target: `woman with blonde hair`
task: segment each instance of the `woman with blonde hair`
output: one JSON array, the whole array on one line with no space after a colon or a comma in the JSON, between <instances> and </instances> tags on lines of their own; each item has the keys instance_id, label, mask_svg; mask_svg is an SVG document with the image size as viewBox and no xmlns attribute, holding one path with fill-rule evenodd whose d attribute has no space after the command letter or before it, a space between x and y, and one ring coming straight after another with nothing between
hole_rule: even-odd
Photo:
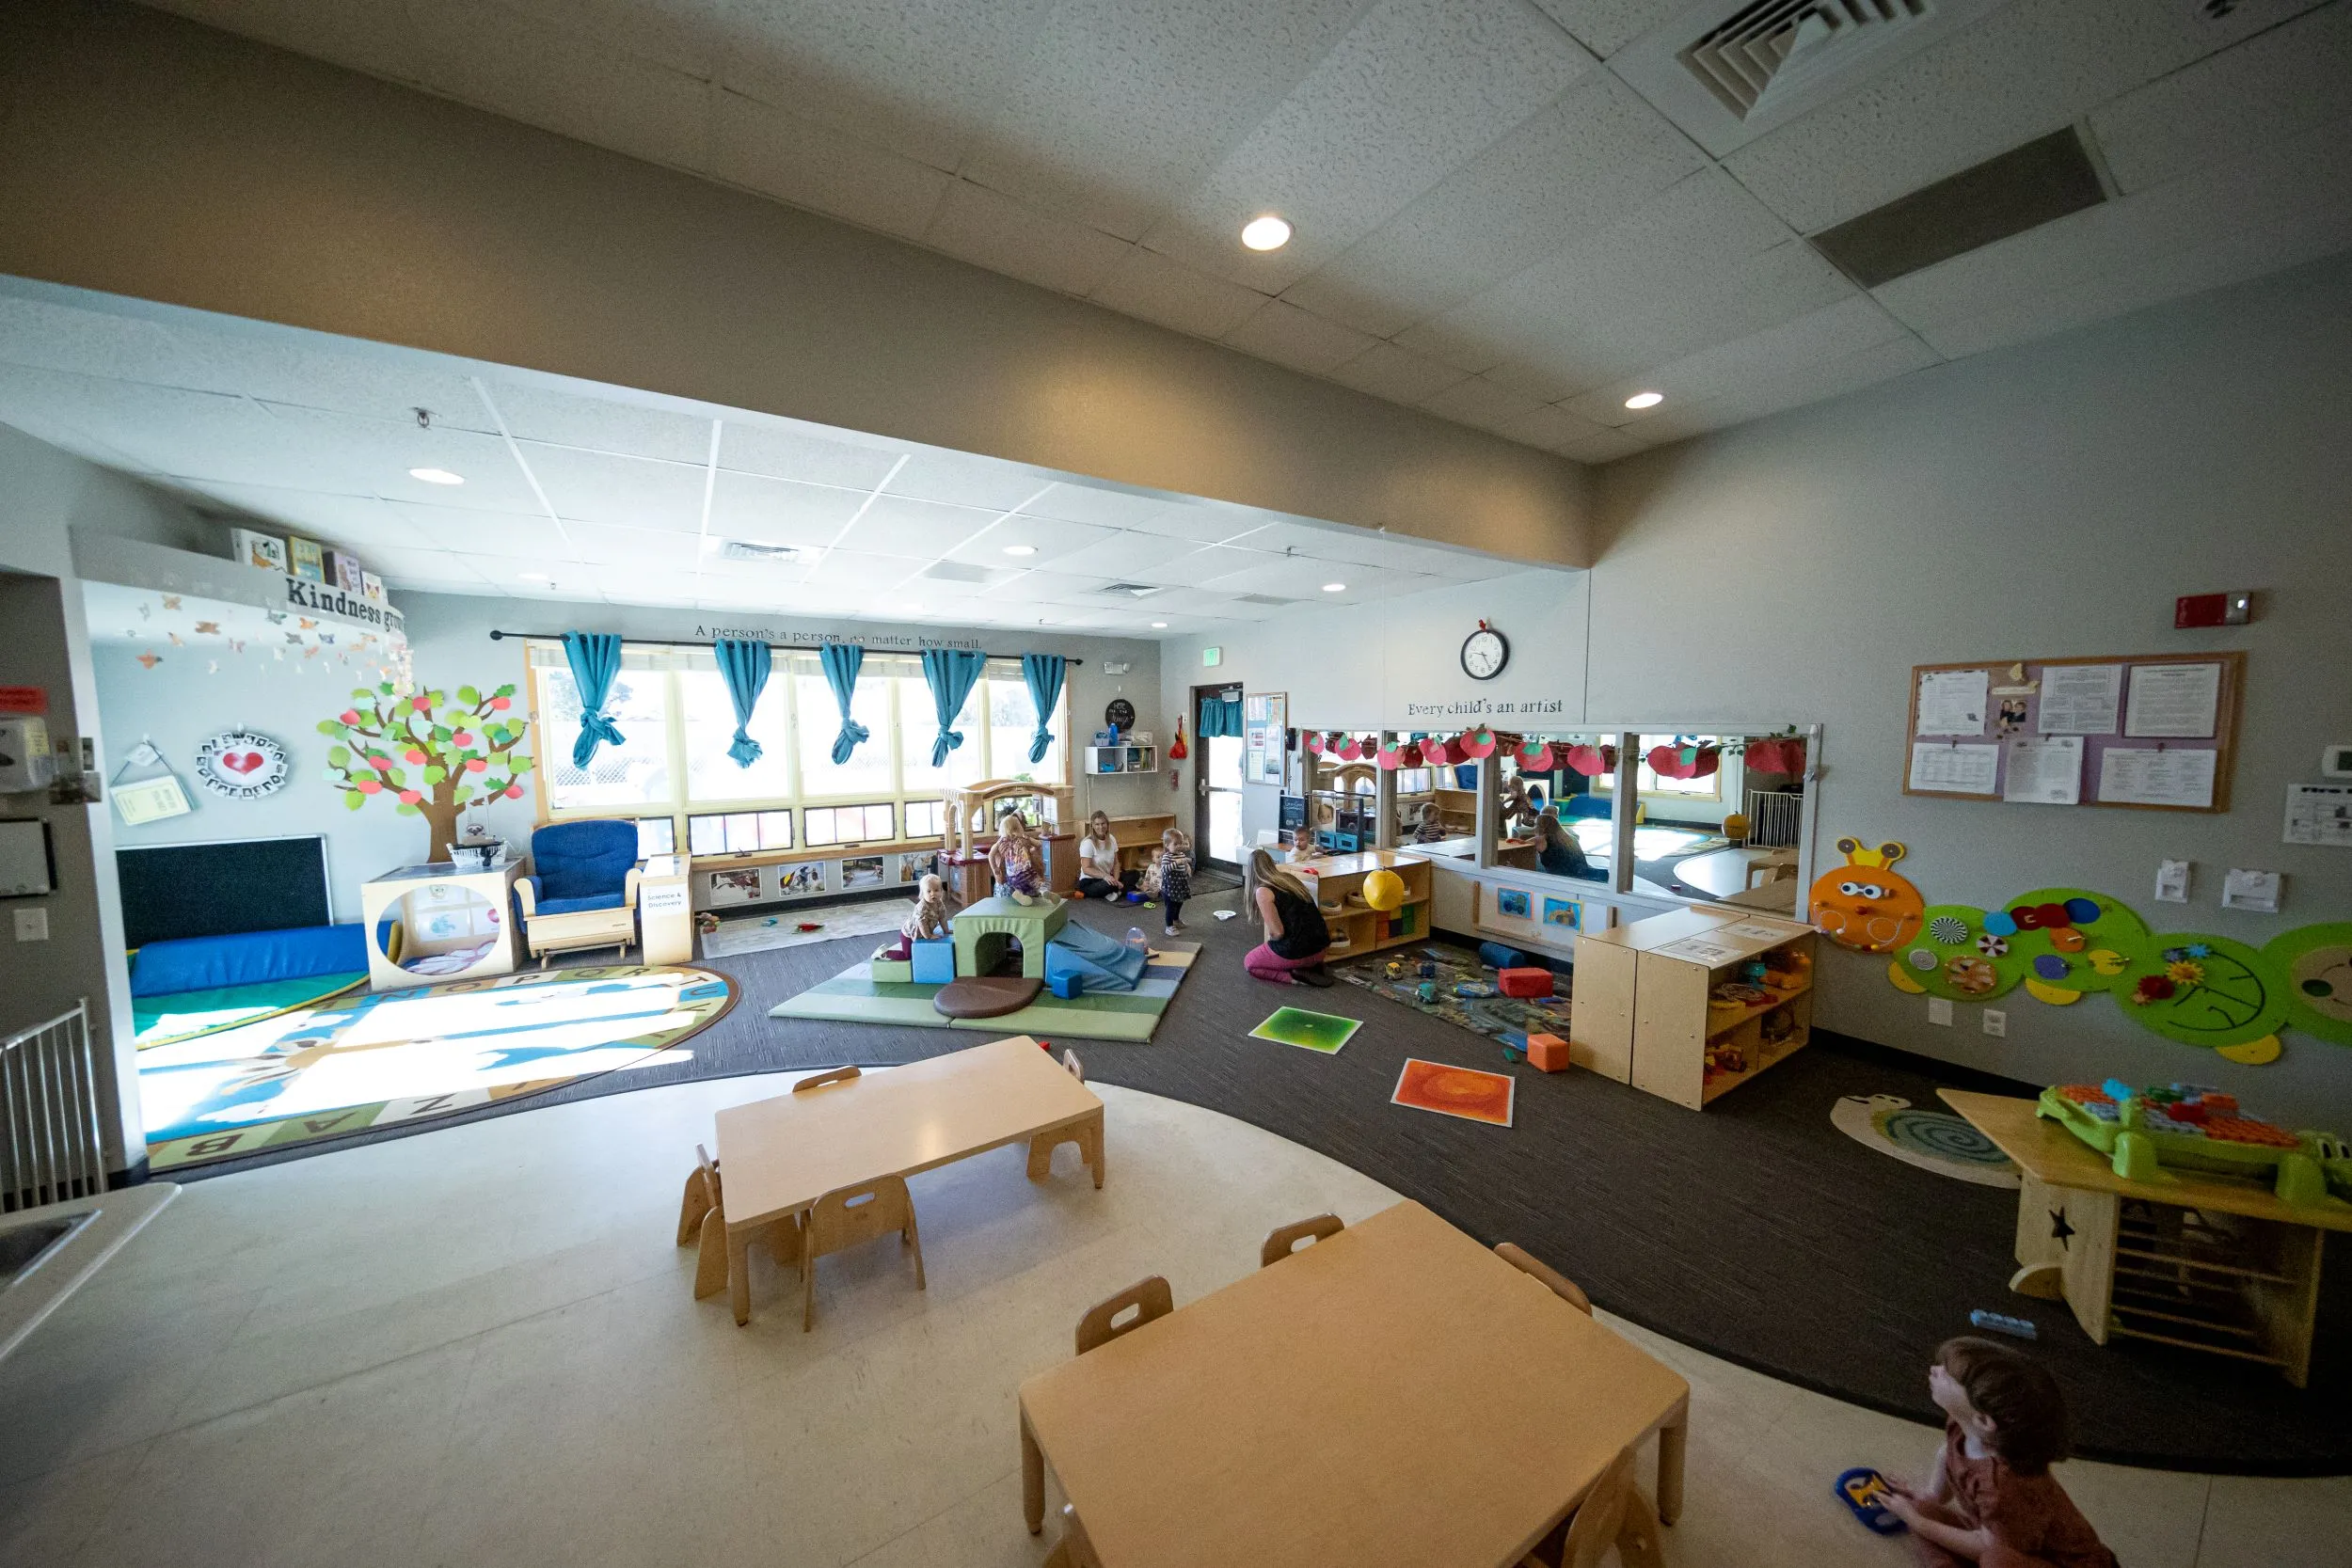
<instances>
[{"instance_id":1,"label":"woman with blonde hair","mask_svg":"<svg viewBox=\"0 0 2352 1568\"><path fill-rule=\"evenodd\" d=\"M1251 896L1261 920L1265 942L1245 956L1245 968L1253 977L1276 983L1329 987L1334 981L1322 968L1329 942L1329 932L1312 891L1290 870L1277 863L1266 848L1254 848L1249 859Z\"/></svg>"},{"instance_id":2,"label":"woman with blonde hair","mask_svg":"<svg viewBox=\"0 0 2352 1568\"><path fill-rule=\"evenodd\" d=\"M1120 847L1105 813L1098 810L1089 816L1086 832L1079 844L1079 871L1076 890L1081 898L1117 899L1121 894L1119 856Z\"/></svg>"}]
</instances>

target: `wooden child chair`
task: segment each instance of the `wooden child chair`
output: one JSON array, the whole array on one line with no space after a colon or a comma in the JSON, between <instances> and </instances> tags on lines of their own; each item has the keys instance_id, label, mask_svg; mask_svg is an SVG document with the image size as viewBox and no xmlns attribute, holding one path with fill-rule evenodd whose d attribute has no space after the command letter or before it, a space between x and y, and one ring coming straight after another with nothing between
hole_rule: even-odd
<instances>
[{"instance_id":1,"label":"wooden child chair","mask_svg":"<svg viewBox=\"0 0 2352 1568\"><path fill-rule=\"evenodd\" d=\"M1301 1241L1322 1241L1343 1230L1343 1223L1335 1215L1324 1213L1276 1229L1269 1233L1262 1246L1260 1266L1264 1267L1290 1256Z\"/></svg>"},{"instance_id":2,"label":"wooden child chair","mask_svg":"<svg viewBox=\"0 0 2352 1568\"><path fill-rule=\"evenodd\" d=\"M804 1332L813 1328L815 1259L881 1238L896 1230L903 1247L913 1251L917 1290L926 1288L914 1208L904 1178L892 1176L826 1193L812 1207L801 1227L799 1258L803 1287Z\"/></svg>"},{"instance_id":3,"label":"wooden child chair","mask_svg":"<svg viewBox=\"0 0 2352 1568\"><path fill-rule=\"evenodd\" d=\"M1081 1318L1075 1332L1076 1354L1082 1355L1173 1311L1172 1290L1164 1276L1152 1275L1095 1305ZM1064 1505L1065 1531L1046 1560L1045 1568L1096 1568L1096 1558L1073 1508ZM1131 1309L1135 1315L1124 1323L1117 1321Z\"/></svg>"},{"instance_id":4,"label":"wooden child chair","mask_svg":"<svg viewBox=\"0 0 2352 1568\"><path fill-rule=\"evenodd\" d=\"M698 1243L694 1296L699 1301L728 1289L729 1279L723 1184L717 1163L699 1143L696 1147L697 1164L686 1179L675 1244ZM779 1265L797 1264L801 1254L800 1221L796 1215L777 1220L767 1231L770 1249Z\"/></svg>"},{"instance_id":5,"label":"wooden child chair","mask_svg":"<svg viewBox=\"0 0 2352 1568\"><path fill-rule=\"evenodd\" d=\"M1060 1144L1069 1143L1077 1146L1082 1159L1097 1172L1096 1186L1101 1187L1100 1171L1099 1126L1092 1124L1074 1124L1034 1134L1030 1141L1027 1166L1028 1179L1041 1181L1050 1176L1053 1153ZM1061 1059L1062 1067L1082 1084L1085 1080L1083 1065L1073 1050L1064 1049Z\"/></svg>"},{"instance_id":6,"label":"wooden child chair","mask_svg":"<svg viewBox=\"0 0 2352 1568\"><path fill-rule=\"evenodd\" d=\"M1655 1509L1635 1483L1634 1452L1629 1449L1620 1452L1588 1492L1568 1522L1555 1556L1549 1549L1549 1540L1522 1560L1521 1568L1597 1568L1613 1544L1616 1549L1622 1568L1663 1568L1662 1549Z\"/></svg>"},{"instance_id":7,"label":"wooden child chair","mask_svg":"<svg viewBox=\"0 0 2352 1568\"><path fill-rule=\"evenodd\" d=\"M810 1091L836 1083L853 1081L862 1076L861 1069L853 1064L823 1071L797 1080L792 1086L792 1093Z\"/></svg>"},{"instance_id":8,"label":"wooden child chair","mask_svg":"<svg viewBox=\"0 0 2352 1568\"><path fill-rule=\"evenodd\" d=\"M1594 1311L1589 1298L1580 1287L1513 1243L1500 1243L1494 1249L1503 1259L1540 1282L1565 1302L1589 1317Z\"/></svg>"}]
</instances>

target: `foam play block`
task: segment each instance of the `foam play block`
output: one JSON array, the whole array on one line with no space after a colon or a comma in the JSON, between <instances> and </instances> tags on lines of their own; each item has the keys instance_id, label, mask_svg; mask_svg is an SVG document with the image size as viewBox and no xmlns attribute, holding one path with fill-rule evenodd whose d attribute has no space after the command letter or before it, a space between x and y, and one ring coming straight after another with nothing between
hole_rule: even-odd
<instances>
[{"instance_id":1,"label":"foam play block","mask_svg":"<svg viewBox=\"0 0 2352 1568\"><path fill-rule=\"evenodd\" d=\"M1569 1046L1565 1040L1548 1033L1530 1033L1526 1037L1526 1055L1530 1063L1545 1072L1565 1071L1570 1065Z\"/></svg>"},{"instance_id":2,"label":"foam play block","mask_svg":"<svg viewBox=\"0 0 2352 1568\"><path fill-rule=\"evenodd\" d=\"M898 944L892 944L877 949L869 962L870 977L874 983L910 983L913 979L913 965L910 958L889 957Z\"/></svg>"},{"instance_id":3,"label":"foam play block","mask_svg":"<svg viewBox=\"0 0 2352 1568\"><path fill-rule=\"evenodd\" d=\"M1488 941L1480 942L1478 956L1482 965L1499 970L1522 966L1530 962L1528 956L1519 950L1503 943Z\"/></svg>"},{"instance_id":4,"label":"foam play block","mask_svg":"<svg viewBox=\"0 0 2352 1568\"><path fill-rule=\"evenodd\" d=\"M952 938L932 939L912 942L913 957L910 962L914 983L945 985L955 980L955 945Z\"/></svg>"},{"instance_id":5,"label":"foam play block","mask_svg":"<svg viewBox=\"0 0 2352 1568\"><path fill-rule=\"evenodd\" d=\"M1547 996L1552 993L1553 984L1551 973L1545 968L1514 967L1502 969L1499 974L1499 985L1503 995L1522 998Z\"/></svg>"}]
</instances>

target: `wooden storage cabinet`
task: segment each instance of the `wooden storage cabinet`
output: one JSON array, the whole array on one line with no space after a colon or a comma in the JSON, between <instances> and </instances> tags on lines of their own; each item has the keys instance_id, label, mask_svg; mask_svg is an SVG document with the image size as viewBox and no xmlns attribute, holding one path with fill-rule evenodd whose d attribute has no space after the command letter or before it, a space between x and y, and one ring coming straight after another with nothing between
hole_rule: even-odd
<instances>
[{"instance_id":1,"label":"wooden storage cabinet","mask_svg":"<svg viewBox=\"0 0 2352 1568\"><path fill-rule=\"evenodd\" d=\"M1808 927L1744 911L1694 907L1613 928L1582 933L1579 941L1571 1025L1572 1061L1695 1110L1800 1050L1810 1038L1815 935ZM1758 958L1794 971L1801 978L1750 1006L1715 1003L1712 989ZM1710 1056L1728 1062L1710 1071Z\"/></svg>"},{"instance_id":2,"label":"wooden storage cabinet","mask_svg":"<svg viewBox=\"0 0 2352 1568\"><path fill-rule=\"evenodd\" d=\"M1392 851L1374 851L1325 857L1293 864L1293 870L1311 873L1332 940L1329 956L1337 959L1429 939L1431 933L1432 873L1429 863L1419 857ZM1406 901L1396 911L1384 912L1372 910L1360 898L1364 878L1380 869L1393 870L1406 884ZM1245 918L1254 918L1254 910L1245 911Z\"/></svg>"}]
</instances>

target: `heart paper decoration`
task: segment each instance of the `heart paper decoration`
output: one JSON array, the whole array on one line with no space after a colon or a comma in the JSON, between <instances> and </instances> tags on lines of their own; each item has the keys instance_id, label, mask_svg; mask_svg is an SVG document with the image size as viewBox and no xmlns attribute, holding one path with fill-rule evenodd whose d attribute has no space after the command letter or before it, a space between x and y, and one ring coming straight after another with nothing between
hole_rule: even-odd
<instances>
[{"instance_id":1,"label":"heart paper decoration","mask_svg":"<svg viewBox=\"0 0 2352 1568\"><path fill-rule=\"evenodd\" d=\"M248 774L264 766L265 759L259 752L246 751L222 753L218 759L221 766L239 775Z\"/></svg>"}]
</instances>

